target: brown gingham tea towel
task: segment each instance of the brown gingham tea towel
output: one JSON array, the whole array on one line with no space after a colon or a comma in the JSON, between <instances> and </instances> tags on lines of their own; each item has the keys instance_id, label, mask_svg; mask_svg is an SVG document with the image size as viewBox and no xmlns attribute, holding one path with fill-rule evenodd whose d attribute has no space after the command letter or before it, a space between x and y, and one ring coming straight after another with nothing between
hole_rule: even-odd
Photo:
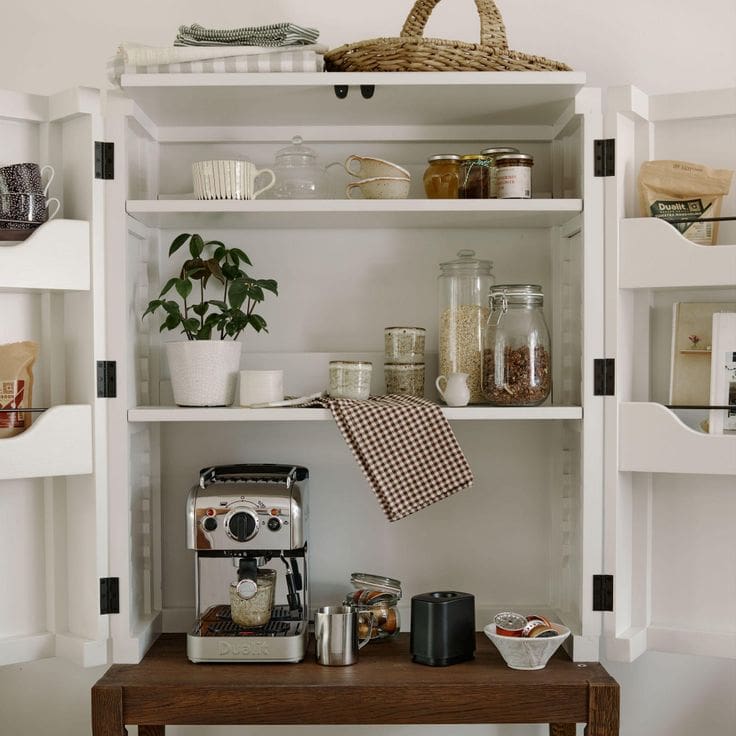
<instances>
[{"instance_id":1,"label":"brown gingham tea towel","mask_svg":"<svg viewBox=\"0 0 736 736\"><path fill-rule=\"evenodd\" d=\"M457 492L473 483L473 474L448 422L437 405L424 399L400 395L373 396L366 400L320 398L310 404L329 408L340 430L362 469L384 512L390 521L396 521Z\"/></svg>"}]
</instances>

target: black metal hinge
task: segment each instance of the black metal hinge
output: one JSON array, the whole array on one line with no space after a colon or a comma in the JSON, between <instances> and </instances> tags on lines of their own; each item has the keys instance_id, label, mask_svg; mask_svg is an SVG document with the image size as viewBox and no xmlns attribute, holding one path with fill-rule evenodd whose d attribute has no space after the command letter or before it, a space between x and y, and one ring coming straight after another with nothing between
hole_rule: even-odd
<instances>
[{"instance_id":1,"label":"black metal hinge","mask_svg":"<svg viewBox=\"0 0 736 736\"><path fill-rule=\"evenodd\" d=\"M594 142L594 175L597 177L607 177L615 175L615 139L596 139Z\"/></svg>"},{"instance_id":2,"label":"black metal hinge","mask_svg":"<svg viewBox=\"0 0 736 736\"><path fill-rule=\"evenodd\" d=\"M95 178L98 179L110 180L114 179L114 143L110 142L105 142L95 141L94 145L95 167Z\"/></svg>"},{"instance_id":3,"label":"black metal hinge","mask_svg":"<svg viewBox=\"0 0 736 736\"><path fill-rule=\"evenodd\" d=\"M119 601L119 578L115 577L110 577L106 578L100 578L100 615L112 614L116 614L120 612Z\"/></svg>"},{"instance_id":4,"label":"black metal hinge","mask_svg":"<svg viewBox=\"0 0 736 736\"><path fill-rule=\"evenodd\" d=\"M602 574L598 575L593 575L593 611L614 611L614 606L613 586L614 582L613 575L607 575Z\"/></svg>"},{"instance_id":5,"label":"black metal hinge","mask_svg":"<svg viewBox=\"0 0 736 736\"><path fill-rule=\"evenodd\" d=\"M365 99L371 99L375 92L375 85L360 85L361 96ZM335 94L338 99L344 99L348 96L349 88L347 85L335 85L334 90Z\"/></svg>"},{"instance_id":6,"label":"black metal hinge","mask_svg":"<svg viewBox=\"0 0 736 736\"><path fill-rule=\"evenodd\" d=\"M615 392L615 359L611 358L594 359L594 395L599 396L613 396Z\"/></svg>"},{"instance_id":7,"label":"black metal hinge","mask_svg":"<svg viewBox=\"0 0 736 736\"><path fill-rule=\"evenodd\" d=\"M116 398L116 361L97 361L97 398Z\"/></svg>"}]
</instances>

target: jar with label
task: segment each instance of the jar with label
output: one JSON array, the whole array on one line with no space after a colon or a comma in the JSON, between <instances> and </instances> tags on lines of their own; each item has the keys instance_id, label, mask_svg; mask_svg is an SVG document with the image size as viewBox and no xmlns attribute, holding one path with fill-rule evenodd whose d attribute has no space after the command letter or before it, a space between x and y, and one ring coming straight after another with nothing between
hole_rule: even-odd
<instances>
[{"instance_id":1,"label":"jar with label","mask_svg":"<svg viewBox=\"0 0 736 736\"><path fill-rule=\"evenodd\" d=\"M495 159L494 168L496 172L495 177L497 193L497 198L532 198L532 176L533 156L526 154L514 153L501 155Z\"/></svg>"},{"instance_id":2,"label":"jar with label","mask_svg":"<svg viewBox=\"0 0 736 736\"><path fill-rule=\"evenodd\" d=\"M439 375L448 376L452 373L468 373L467 383L470 394L470 403L485 403L481 387L481 361L483 346L483 335L489 312L487 301L489 290L495 281L492 271L492 261L477 259L473 250L460 250L457 259L440 264L440 275L438 279L439 295Z\"/></svg>"},{"instance_id":3,"label":"jar with label","mask_svg":"<svg viewBox=\"0 0 736 736\"><path fill-rule=\"evenodd\" d=\"M400 619L398 605L402 593L400 580L365 573L355 572L351 576L351 580L354 590L347 594L344 601L344 605L349 606L358 613L358 635L361 640L369 637L373 640L387 639L396 637L400 631Z\"/></svg>"},{"instance_id":4,"label":"jar with label","mask_svg":"<svg viewBox=\"0 0 736 736\"><path fill-rule=\"evenodd\" d=\"M494 285L490 290L489 303L491 311L485 332L483 358L483 392L489 403L499 406L536 406L545 401L550 394L552 379L550 336L543 313L543 294L541 286L525 284Z\"/></svg>"},{"instance_id":5,"label":"jar with label","mask_svg":"<svg viewBox=\"0 0 736 736\"><path fill-rule=\"evenodd\" d=\"M488 198L490 193L490 168L491 160L480 154L469 154L461 157L460 166L460 177L458 193L458 198Z\"/></svg>"},{"instance_id":6,"label":"jar with label","mask_svg":"<svg viewBox=\"0 0 736 736\"><path fill-rule=\"evenodd\" d=\"M461 156L456 154L439 154L430 157L423 178L424 189L427 197L432 199L457 198L458 194Z\"/></svg>"},{"instance_id":7,"label":"jar with label","mask_svg":"<svg viewBox=\"0 0 736 736\"><path fill-rule=\"evenodd\" d=\"M482 150L481 154L490 160L489 177L489 198L498 198L497 187L497 169L495 165L495 161L499 156L507 154L519 153L519 150L513 147L493 147Z\"/></svg>"}]
</instances>

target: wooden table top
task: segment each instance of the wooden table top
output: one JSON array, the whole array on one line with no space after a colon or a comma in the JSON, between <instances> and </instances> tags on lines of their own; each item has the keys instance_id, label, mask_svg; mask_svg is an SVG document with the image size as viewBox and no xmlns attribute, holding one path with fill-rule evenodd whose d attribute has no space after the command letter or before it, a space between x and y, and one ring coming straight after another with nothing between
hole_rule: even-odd
<instances>
[{"instance_id":1,"label":"wooden table top","mask_svg":"<svg viewBox=\"0 0 736 736\"><path fill-rule=\"evenodd\" d=\"M431 667L411 662L408 633L391 640L371 643L361 650L358 663L345 667L329 667L316 664L312 640L304 661L297 664L238 663L196 664L187 660L185 634L163 634L156 642L138 665L113 665L93 688L93 701L120 698L122 723L135 724L329 724L474 723L566 723L589 722L597 708L616 729L599 733L618 733L618 685L599 663L573 663L561 649L541 671L519 671L508 668L490 641L479 632L475 660L447 667Z\"/></svg>"}]
</instances>

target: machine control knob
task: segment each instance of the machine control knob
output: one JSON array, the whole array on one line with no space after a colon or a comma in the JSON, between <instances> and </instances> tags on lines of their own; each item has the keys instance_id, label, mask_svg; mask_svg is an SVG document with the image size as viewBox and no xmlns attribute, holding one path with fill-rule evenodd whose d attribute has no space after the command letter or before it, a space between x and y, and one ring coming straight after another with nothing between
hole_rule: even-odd
<instances>
[{"instance_id":1,"label":"machine control knob","mask_svg":"<svg viewBox=\"0 0 736 736\"><path fill-rule=\"evenodd\" d=\"M272 517L268 519L267 526L269 530L275 532L280 529L282 525L280 519L276 517Z\"/></svg>"},{"instance_id":2,"label":"machine control knob","mask_svg":"<svg viewBox=\"0 0 736 736\"><path fill-rule=\"evenodd\" d=\"M236 587L236 592L241 599L248 600L254 597L257 591L257 584L254 580L247 578L239 581Z\"/></svg>"},{"instance_id":3,"label":"machine control knob","mask_svg":"<svg viewBox=\"0 0 736 736\"><path fill-rule=\"evenodd\" d=\"M218 524L216 517L207 517L203 520L202 524L205 530L211 532L217 528Z\"/></svg>"},{"instance_id":4,"label":"machine control knob","mask_svg":"<svg viewBox=\"0 0 736 736\"><path fill-rule=\"evenodd\" d=\"M255 513L249 510L243 510L242 508L235 510L226 520L226 530L229 536L236 541L240 542L244 542L249 540L257 534L260 522Z\"/></svg>"}]
</instances>

